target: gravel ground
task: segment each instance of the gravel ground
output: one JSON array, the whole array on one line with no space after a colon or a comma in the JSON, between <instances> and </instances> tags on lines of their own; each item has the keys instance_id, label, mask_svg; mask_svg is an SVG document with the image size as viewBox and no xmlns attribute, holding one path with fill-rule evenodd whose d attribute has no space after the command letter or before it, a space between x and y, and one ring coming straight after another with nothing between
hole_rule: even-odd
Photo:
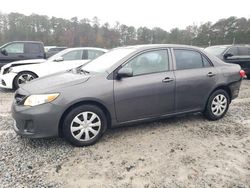
<instances>
[{"instance_id":1,"label":"gravel ground","mask_svg":"<svg viewBox=\"0 0 250 188\"><path fill-rule=\"evenodd\" d=\"M223 119L215 122L208 121L199 114L177 117L157 122L109 130L96 145L83 148L74 148L62 139L58 138L48 139L27 139L16 135L12 129L13 122L10 115L10 109L13 93L9 91L0 91L0 187L116 187L179 187L231 187L246 188L250 187L250 81L244 79L241 89L239 98L233 101L227 114Z\"/></svg>"}]
</instances>

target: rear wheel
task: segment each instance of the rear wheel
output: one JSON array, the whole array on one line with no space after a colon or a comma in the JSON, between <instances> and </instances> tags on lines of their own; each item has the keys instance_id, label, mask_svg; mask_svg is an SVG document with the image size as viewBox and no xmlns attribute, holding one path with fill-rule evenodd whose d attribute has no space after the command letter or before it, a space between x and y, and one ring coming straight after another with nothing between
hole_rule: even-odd
<instances>
[{"instance_id":1,"label":"rear wheel","mask_svg":"<svg viewBox=\"0 0 250 188\"><path fill-rule=\"evenodd\" d=\"M220 89L218 90L217 90L213 93L211 95L208 100L208 102L206 108L204 112L205 117L210 120L217 120L223 117L226 113L228 109L230 102L230 98L228 94L225 90Z\"/></svg>"},{"instance_id":2,"label":"rear wheel","mask_svg":"<svg viewBox=\"0 0 250 188\"><path fill-rule=\"evenodd\" d=\"M99 108L95 106L91 105L84 105L77 107L70 111L67 115L63 123L63 134L67 141L68 141L72 144L79 147L91 145L97 142L105 131L107 127L107 120L105 115L103 111Z\"/></svg>"},{"instance_id":3,"label":"rear wheel","mask_svg":"<svg viewBox=\"0 0 250 188\"><path fill-rule=\"evenodd\" d=\"M36 76L38 75L33 74L35 73L29 72L21 72L15 77L14 82L14 89L18 89L22 83L23 84L24 84L38 77Z\"/></svg>"}]
</instances>

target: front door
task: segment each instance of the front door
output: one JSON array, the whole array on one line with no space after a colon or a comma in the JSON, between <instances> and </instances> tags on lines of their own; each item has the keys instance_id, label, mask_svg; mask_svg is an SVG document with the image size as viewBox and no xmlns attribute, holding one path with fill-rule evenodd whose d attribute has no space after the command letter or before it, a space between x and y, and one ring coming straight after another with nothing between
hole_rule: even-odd
<instances>
[{"instance_id":1,"label":"front door","mask_svg":"<svg viewBox=\"0 0 250 188\"><path fill-rule=\"evenodd\" d=\"M173 73L169 68L170 63L168 50L164 49L165 50L158 50L145 52L137 56L124 65L124 67L133 69L133 76L119 80L114 80L114 94L117 122L123 122L141 119L158 116L171 113L174 111L174 95L175 81Z\"/></svg>"},{"instance_id":2,"label":"front door","mask_svg":"<svg viewBox=\"0 0 250 188\"><path fill-rule=\"evenodd\" d=\"M14 61L23 60L25 59L24 47L24 43L18 42L14 43L9 44L1 49L1 50L5 50L6 54L0 53L0 63L3 67L3 65Z\"/></svg>"}]
</instances>

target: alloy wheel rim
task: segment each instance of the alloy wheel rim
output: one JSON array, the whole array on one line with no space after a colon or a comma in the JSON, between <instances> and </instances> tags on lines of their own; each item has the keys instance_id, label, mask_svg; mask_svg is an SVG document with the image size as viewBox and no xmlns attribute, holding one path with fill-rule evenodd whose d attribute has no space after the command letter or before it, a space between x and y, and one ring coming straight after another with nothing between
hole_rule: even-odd
<instances>
[{"instance_id":1,"label":"alloy wheel rim","mask_svg":"<svg viewBox=\"0 0 250 188\"><path fill-rule=\"evenodd\" d=\"M212 102L211 107L212 113L217 116L219 116L223 114L226 110L227 106L227 99L224 95L220 94L216 96L215 96Z\"/></svg>"},{"instance_id":2,"label":"alloy wheel rim","mask_svg":"<svg viewBox=\"0 0 250 188\"><path fill-rule=\"evenodd\" d=\"M72 120L70 128L71 133L73 137L79 141L88 141L96 137L100 131L101 127L101 121L98 115L92 112L88 111L80 113Z\"/></svg>"},{"instance_id":3,"label":"alloy wheel rim","mask_svg":"<svg viewBox=\"0 0 250 188\"><path fill-rule=\"evenodd\" d=\"M18 79L18 85L20 85L28 82L34 79L34 76L33 76L29 74L23 74L19 76Z\"/></svg>"}]
</instances>

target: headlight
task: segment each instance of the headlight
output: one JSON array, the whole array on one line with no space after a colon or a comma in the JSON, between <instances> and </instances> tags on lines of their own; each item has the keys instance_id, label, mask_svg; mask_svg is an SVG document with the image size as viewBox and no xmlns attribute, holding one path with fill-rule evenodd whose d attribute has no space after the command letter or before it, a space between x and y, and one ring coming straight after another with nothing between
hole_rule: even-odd
<instances>
[{"instance_id":1,"label":"headlight","mask_svg":"<svg viewBox=\"0 0 250 188\"><path fill-rule=\"evenodd\" d=\"M14 68L11 67L7 68L3 70L3 74L5 74L10 73L13 69Z\"/></svg>"},{"instance_id":2,"label":"headlight","mask_svg":"<svg viewBox=\"0 0 250 188\"><path fill-rule=\"evenodd\" d=\"M55 93L53 94L47 94L35 95L31 95L25 100L24 105L27 106L34 106L46 103L51 102L56 99L59 95L59 93Z\"/></svg>"}]
</instances>

